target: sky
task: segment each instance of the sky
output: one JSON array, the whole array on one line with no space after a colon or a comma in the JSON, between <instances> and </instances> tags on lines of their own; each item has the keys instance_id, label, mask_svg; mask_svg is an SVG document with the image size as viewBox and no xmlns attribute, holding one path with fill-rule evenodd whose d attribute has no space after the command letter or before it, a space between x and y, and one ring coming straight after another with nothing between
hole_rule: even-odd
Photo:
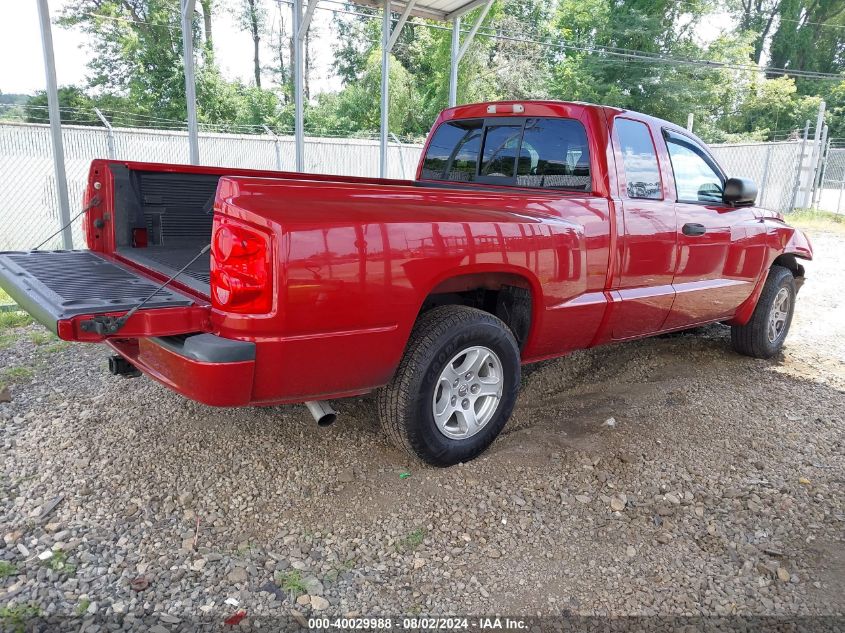
<instances>
[{"instance_id":1,"label":"sky","mask_svg":"<svg viewBox=\"0 0 845 633\"><path fill-rule=\"evenodd\" d=\"M35 0L0 0L0 91L4 93L19 93L30 94L46 87L38 15ZM240 79L246 83L253 82L253 42L248 32L239 30L229 9L237 4L237 0L220 0L221 9L215 17L214 28L214 40L216 57L223 73L228 79ZM331 12L318 10L313 17L310 31L312 72L310 77L312 92L340 90L341 82L331 69L332 53ZM54 24L52 29L58 85L84 84L87 71L86 64L90 54L85 45L85 35L78 30L62 28ZM286 23L290 24L290 10L287 5L267 2L269 21L277 17L278 6L285 12ZM71 4L74 0L49 0L51 18L55 19L65 5ZM262 51L263 59L271 60L271 50Z\"/></svg>"}]
</instances>

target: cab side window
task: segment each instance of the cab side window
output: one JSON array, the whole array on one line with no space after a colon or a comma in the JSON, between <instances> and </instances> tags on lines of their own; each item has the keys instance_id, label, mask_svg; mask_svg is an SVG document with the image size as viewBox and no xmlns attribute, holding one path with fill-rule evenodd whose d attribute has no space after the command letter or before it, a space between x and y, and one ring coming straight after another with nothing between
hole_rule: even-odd
<instances>
[{"instance_id":1,"label":"cab side window","mask_svg":"<svg viewBox=\"0 0 845 633\"><path fill-rule=\"evenodd\" d=\"M627 197L634 199L655 199L659 200L663 198L661 177L653 140L646 124L642 122L616 117L614 125L622 155Z\"/></svg>"},{"instance_id":2,"label":"cab side window","mask_svg":"<svg viewBox=\"0 0 845 633\"><path fill-rule=\"evenodd\" d=\"M682 135L666 131L664 134L674 174L677 193L677 200L681 202L704 203L722 203L722 198L724 181L720 171L713 160L705 150L693 140Z\"/></svg>"}]
</instances>

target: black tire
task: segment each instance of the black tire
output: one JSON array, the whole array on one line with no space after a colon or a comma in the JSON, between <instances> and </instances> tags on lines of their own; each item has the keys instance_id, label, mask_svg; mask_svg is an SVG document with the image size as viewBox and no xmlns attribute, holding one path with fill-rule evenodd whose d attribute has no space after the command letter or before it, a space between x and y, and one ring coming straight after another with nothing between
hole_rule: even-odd
<instances>
[{"instance_id":1,"label":"black tire","mask_svg":"<svg viewBox=\"0 0 845 633\"><path fill-rule=\"evenodd\" d=\"M780 352L790 327L794 311L796 296L796 288L793 274L789 269L775 264L770 268L767 279L752 316L746 325L738 326L731 326L731 340L734 350L744 355L764 359L770 358ZM773 339L769 336L770 317L775 306L776 299L784 288L788 294L789 304L782 328Z\"/></svg>"},{"instance_id":2,"label":"black tire","mask_svg":"<svg viewBox=\"0 0 845 633\"><path fill-rule=\"evenodd\" d=\"M520 357L518 345L512 333L501 320L490 314L477 309L461 306L442 306L423 314L417 321L400 364L391 382L378 392L378 407L381 426L394 445L429 464L444 467L471 460L483 452L498 435L511 415L517 397L520 381ZM432 404L442 371L460 352L474 346L483 346L496 353L501 365L502 392L491 418L476 434L464 439L453 439L444 434L436 424Z\"/></svg>"}]
</instances>

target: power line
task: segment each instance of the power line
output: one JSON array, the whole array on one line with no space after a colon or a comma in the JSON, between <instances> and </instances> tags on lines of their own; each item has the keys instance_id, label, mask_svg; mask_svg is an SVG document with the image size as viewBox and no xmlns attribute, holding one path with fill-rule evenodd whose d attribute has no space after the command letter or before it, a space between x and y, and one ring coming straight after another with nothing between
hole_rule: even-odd
<instances>
[{"instance_id":1,"label":"power line","mask_svg":"<svg viewBox=\"0 0 845 633\"><path fill-rule=\"evenodd\" d=\"M818 80L843 81L845 77L841 74L799 70L775 67L763 67L755 65L698 59L682 58L634 49L596 45L588 46L566 41L551 42L529 38L522 35L515 37L490 32L488 28L479 30L476 34L491 39L538 45L553 49L622 57L632 60L636 59L648 62L664 64L673 64L751 72L761 72L772 75L787 76ZM169 24L147 22L119 16L109 16L93 13L83 13L91 17L166 28L173 30L179 30ZM317 9L361 17L368 19L380 19L377 15L346 9L329 8L317 6ZM408 20L407 25L451 31L451 27L412 20ZM319 0L325 3L347 5L340 0ZM292 0L275 0L277 4L292 5ZM461 32L468 33L468 29Z\"/></svg>"},{"instance_id":2,"label":"power line","mask_svg":"<svg viewBox=\"0 0 845 633\"><path fill-rule=\"evenodd\" d=\"M845 29L845 25L828 22L821 22L807 21L796 19L788 18L778 15L777 17L780 22L786 22L795 23L801 25L808 25L819 26L828 28ZM676 4L691 6L698 6L697 3L686 0L675 0Z\"/></svg>"},{"instance_id":3,"label":"power line","mask_svg":"<svg viewBox=\"0 0 845 633\"><path fill-rule=\"evenodd\" d=\"M563 40L556 42L543 41L519 36L517 37L491 33L484 29L479 29L476 35L496 40L533 44L555 49L606 55L670 65L674 64L690 66L751 72L762 72L767 74L829 81L844 81L845 77L841 74L796 70L775 67L697 59L681 58L634 49L629 49L596 45L590 46L581 45ZM380 19L377 15L341 9L334 9L317 6L317 9L353 15L369 19ZM451 31L451 27L409 20L405 24L409 25ZM292 4L291 0L274 0L280 4ZM337 0L319 0L323 2L342 4Z\"/></svg>"}]
</instances>

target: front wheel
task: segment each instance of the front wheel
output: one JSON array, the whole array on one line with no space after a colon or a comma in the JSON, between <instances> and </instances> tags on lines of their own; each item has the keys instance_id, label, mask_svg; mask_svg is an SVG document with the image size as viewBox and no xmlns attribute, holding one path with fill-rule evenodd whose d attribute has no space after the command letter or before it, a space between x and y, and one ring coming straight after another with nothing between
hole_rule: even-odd
<instances>
[{"instance_id":1,"label":"front wheel","mask_svg":"<svg viewBox=\"0 0 845 633\"><path fill-rule=\"evenodd\" d=\"M733 348L739 353L756 358L771 358L781 350L790 327L795 305L796 291L794 277L791 271L784 267L776 265L771 268L752 316L747 324L740 326L731 326L731 340Z\"/></svg>"},{"instance_id":2,"label":"front wheel","mask_svg":"<svg viewBox=\"0 0 845 633\"><path fill-rule=\"evenodd\" d=\"M427 463L437 466L448 466L474 459L493 442L511 415L516 400L520 379L520 356L515 337L502 321L489 313L463 306L442 306L422 315L415 326L401 362L391 382L379 391L378 406L382 427L394 444Z\"/></svg>"}]
</instances>

